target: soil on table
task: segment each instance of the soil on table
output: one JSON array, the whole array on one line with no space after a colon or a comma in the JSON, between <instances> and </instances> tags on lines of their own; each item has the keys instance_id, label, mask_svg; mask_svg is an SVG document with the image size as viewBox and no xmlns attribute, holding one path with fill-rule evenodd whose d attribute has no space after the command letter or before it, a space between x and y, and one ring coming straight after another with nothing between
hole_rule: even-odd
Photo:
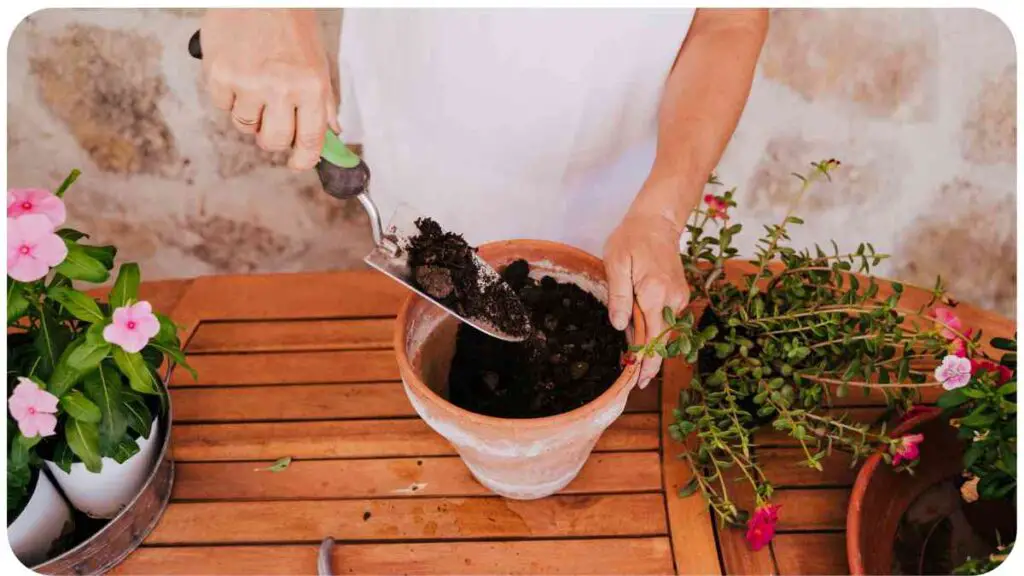
<instances>
[{"instance_id":1,"label":"soil on table","mask_svg":"<svg viewBox=\"0 0 1024 576\"><path fill-rule=\"evenodd\" d=\"M419 234L409 239L408 262L413 274L413 283L421 290L445 306L466 318L486 320L506 334L514 336L525 336L530 330L527 312L522 303L499 277L487 275L480 269L474 256L476 249L470 246L461 235L444 231L438 223L428 218L422 218L415 221Z\"/></svg>"},{"instance_id":2,"label":"soil on table","mask_svg":"<svg viewBox=\"0 0 1024 576\"><path fill-rule=\"evenodd\" d=\"M912 503L901 520L894 543L892 575L950 574L970 557L975 559L984 558L997 551L994 543L987 532L992 527L971 522L969 517L970 507L978 505L965 503L960 494L958 478L951 478L932 486ZM1013 542L1015 534L1005 533L1000 536L1003 543Z\"/></svg>"},{"instance_id":3,"label":"soil on table","mask_svg":"<svg viewBox=\"0 0 1024 576\"><path fill-rule=\"evenodd\" d=\"M492 338L463 324L459 326L456 338L456 348L449 377L449 400L456 405L475 413L504 418L535 418L560 414L587 404L608 389L621 372L620 359L627 346L624 334L611 326L606 306L594 296L572 283L560 283L550 277L544 277L539 282L529 277L529 264L522 259L509 265L502 273L503 278L526 306L534 331L526 341L513 343Z\"/></svg>"}]
</instances>

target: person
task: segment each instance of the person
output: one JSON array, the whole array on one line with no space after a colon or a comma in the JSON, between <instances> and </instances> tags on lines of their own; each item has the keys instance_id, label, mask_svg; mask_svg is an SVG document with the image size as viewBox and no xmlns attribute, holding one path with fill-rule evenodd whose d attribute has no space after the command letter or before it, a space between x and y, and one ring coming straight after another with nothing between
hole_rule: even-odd
<instances>
[{"instance_id":1,"label":"person","mask_svg":"<svg viewBox=\"0 0 1024 576\"><path fill-rule=\"evenodd\" d=\"M687 220L735 128L750 90L756 63L767 32L768 14L765 9L587 10L344 10L339 55L341 98L332 89L328 60L315 12L302 10L210 9L201 22L206 85L213 104L230 112L234 126L267 150L291 150L289 166L302 171L316 165L327 126L350 142L360 142L373 175L371 190L385 218L403 201L465 236L472 245L507 238L531 238L565 242L603 256L608 277L610 322L620 331L627 328L635 298L649 336L663 331L663 307L683 310L690 296L680 261L679 243ZM661 358L644 359L638 384L644 387L660 370Z\"/></svg>"}]
</instances>

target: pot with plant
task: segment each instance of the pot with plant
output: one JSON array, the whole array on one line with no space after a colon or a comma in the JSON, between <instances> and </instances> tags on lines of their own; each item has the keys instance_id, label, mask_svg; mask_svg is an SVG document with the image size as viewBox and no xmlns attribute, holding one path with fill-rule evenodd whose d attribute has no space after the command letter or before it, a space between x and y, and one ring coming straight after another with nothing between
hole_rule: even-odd
<instances>
[{"instance_id":1,"label":"pot with plant","mask_svg":"<svg viewBox=\"0 0 1024 576\"><path fill-rule=\"evenodd\" d=\"M463 325L424 298L410 295L399 312L394 344L405 389L411 403L428 425L451 442L475 477L492 491L512 499L535 499L555 493L576 477L601 433L622 413L639 368L620 364L627 345L625 336L611 326L605 304L607 297L603 263L596 257L562 244L536 241L505 241L481 246L478 255L497 270L525 307L533 332L523 342L503 342ZM419 234L412 238L409 259L421 289L466 315L497 314L496 326L514 326L522 308L503 306L493 287L481 290L470 248L460 236L443 231L434 221L418 221ZM643 339L643 323L633 322L634 337Z\"/></svg>"},{"instance_id":2,"label":"pot with plant","mask_svg":"<svg viewBox=\"0 0 1024 576\"><path fill-rule=\"evenodd\" d=\"M914 475L896 474L886 466L886 454L877 454L869 458L858 475L851 498L848 516L847 547L852 574L871 574L891 570L907 574L951 573L958 574L981 574L998 566L1011 551L1016 535L1016 339L994 337L986 348L955 347L935 370L934 377L946 391L938 398L937 407L919 407L894 432L920 441L920 456ZM941 309L939 314L958 331L961 323L953 310Z\"/></svg>"},{"instance_id":3,"label":"pot with plant","mask_svg":"<svg viewBox=\"0 0 1024 576\"><path fill-rule=\"evenodd\" d=\"M831 410L835 398L857 393L882 395L895 411L908 411L918 401L922 387L939 385L933 378L933 367L952 348L978 349L980 334L970 337L933 310L935 305L949 302L938 280L932 291L914 290L915 298L906 298L901 283L880 281L867 274L886 257L867 242L846 253L836 246L798 250L789 246L789 227L803 223L792 211L813 183L827 181L840 164L836 159L814 163L809 173L797 175L801 186L781 223L765 227L753 261L741 261L733 241L743 226L729 223L729 210L736 206L733 190L705 196L704 206L695 210L686 229L688 245L682 261L692 292L692 306L681 315L665 309L666 331L632 348L633 354L683 358L697 366L688 389L683 390L674 420L668 426L671 438L679 442L680 456L694 472L691 480L681 489L681 496L702 495L723 524L744 529L752 550L760 549L772 540L781 511L772 501L773 485L759 464L755 434L771 431L789 436L804 453L804 465L820 471L833 451L849 452L854 463L878 451L891 467L904 471L916 466L920 440L916 435L887 432L886 423L870 425ZM735 500L735 482L746 484L752 497L748 502ZM721 185L713 176L710 184Z\"/></svg>"},{"instance_id":4,"label":"pot with plant","mask_svg":"<svg viewBox=\"0 0 1024 576\"><path fill-rule=\"evenodd\" d=\"M105 302L77 289L74 282L104 283L115 266L116 247L85 244L87 235L70 228L60 228L65 219L64 194L79 173L75 170L54 193L39 189L8 190L8 415L18 430L11 441L19 468L9 468L8 482L11 489L13 469L21 471L13 479L18 487L28 473L37 480L51 478L70 502L87 519L110 519L118 515L138 494L155 469L157 452L163 454L168 433L160 424L168 422L168 398L159 371L176 363L189 371L174 324L139 297L140 272L136 263L122 263ZM76 533L69 541L79 541L91 534ZM93 528L104 522L80 522Z\"/></svg>"}]
</instances>

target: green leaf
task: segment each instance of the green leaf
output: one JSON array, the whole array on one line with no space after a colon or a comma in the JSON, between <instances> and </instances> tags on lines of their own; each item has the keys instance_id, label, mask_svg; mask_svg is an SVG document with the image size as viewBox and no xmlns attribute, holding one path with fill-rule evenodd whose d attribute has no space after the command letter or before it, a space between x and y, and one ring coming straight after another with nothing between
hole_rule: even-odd
<instances>
[{"instance_id":1,"label":"green leaf","mask_svg":"<svg viewBox=\"0 0 1024 576\"><path fill-rule=\"evenodd\" d=\"M112 347L109 343L103 342L95 342L87 340L78 346L68 358L68 362L71 367L84 374L90 371L100 364L111 352Z\"/></svg>"},{"instance_id":2,"label":"green leaf","mask_svg":"<svg viewBox=\"0 0 1024 576\"><path fill-rule=\"evenodd\" d=\"M48 296L52 298L61 304L73 315L80 320L91 323L99 323L104 321L104 317L98 305L92 298L81 292L66 286L58 286L48 291Z\"/></svg>"},{"instance_id":3,"label":"green leaf","mask_svg":"<svg viewBox=\"0 0 1024 576\"><path fill-rule=\"evenodd\" d=\"M99 246L81 245L84 252L89 256L100 262L108 272L113 268L117 252L116 246L111 245Z\"/></svg>"},{"instance_id":4,"label":"green leaf","mask_svg":"<svg viewBox=\"0 0 1024 576\"><path fill-rule=\"evenodd\" d=\"M62 198L67 189L77 180L81 173L79 169L73 169L69 174L64 180L55 192L55 194L58 198Z\"/></svg>"},{"instance_id":5,"label":"green leaf","mask_svg":"<svg viewBox=\"0 0 1024 576\"><path fill-rule=\"evenodd\" d=\"M790 360L797 361L803 360L805 358L812 352L809 347L802 346L791 349L788 354Z\"/></svg>"},{"instance_id":6,"label":"green leaf","mask_svg":"<svg viewBox=\"0 0 1024 576\"><path fill-rule=\"evenodd\" d=\"M668 326L673 326L676 320L674 312L672 308L666 305L663 309L663 319L667 327Z\"/></svg>"},{"instance_id":7,"label":"green leaf","mask_svg":"<svg viewBox=\"0 0 1024 576\"><path fill-rule=\"evenodd\" d=\"M168 346L161 342L159 342L154 339L148 345L166 354L177 364L189 372L194 381L198 381L198 376L196 370L187 363L186 356L177 345L172 346ZM665 353L669 353L668 348ZM671 354L669 356L675 356Z\"/></svg>"},{"instance_id":8,"label":"green leaf","mask_svg":"<svg viewBox=\"0 0 1024 576\"><path fill-rule=\"evenodd\" d=\"M1016 381L1011 381L1001 386L997 389L996 393L1000 395L1007 395L1015 393L1016 389Z\"/></svg>"},{"instance_id":9,"label":"green leaf","mask_svg":"<svg viewBox=\"0 0 1024 576\"><path fill-rule=\"evenodd\" d=\"M909 358L905 357L900 360L898 367L898 371L896 379L898 383L906 382L909 376L910 372L910 362Z\"/></svg>"},{"instance_id":10,"label":"green leaf","mask_svg":"<svg viewBox=\"0 0 1024 576\"><path fill-rule=\"evenodd\" d=\"M82 461L90 472L97 473L102 470L102 461L99 450L99 437L98 430L95 424L73 419L69 419L65 425L65 439L72 452Z\"/></svg>"},{"instance_id":11,"label":"green leaf","mask_svg":"<svg viewBox=\"0 0 1024 576\"><path fill-rule=\"evenodd\" d=\"M272 465L262 468L258 468L254 471L268 471L274 473L282 472L287 469L290 465L292 461L292 457L283 457L274 462Z\"/></svg>"},{"instance_id":12,"label":"green leaf","mask_svg":"<svg viewBox=\"0 0 1024 576\"><path fill-rule=\"evenodd\" d=\"M993 337L990 342L993 347L1000 350L1009 351L1016 351L1016 343L1015 339L1009 339L1001 337Z\"/></svg>"},{"instance_id":13,"label":"green leaf","mask_svg":"<svg viewBox=\"0 0 1024 576\"><path fill-rule=\"evenodd\" d=\"M27 310L30 304L23 294L20 284L8 277L7 304L7 322L9 326L20 318Z\"/></svg>"},{"instance_id":14,"label":"green leaf","mask_svg":"<svg viewBox=\"0 0 1024 576\"><path fill-rule=\"evenodd\" d=\"M153 417L143 397L131 390L122 388L121 390L124 398L124 414L127 420L127 426L147 440L152 428Z\"/></svg>"},{"instance_id":15,"label":"green leaf","mask_svg":"<svg viewBox=\"0 0 1024 576\"><path fill-rule=\"evenodd\" d=\"M140 273L138 264L134 263L125 263L121 265L117 278L109 296L108 301L112 309L129 305L138 299L138 290L140 282Z\"/></svg>"},{"instance_id":16,"label":"green leaf","mask_svg":"<svg viewBox=\"0 0 1024 576\"><path fill-rule=\"evenodd\" d=\"M952 408L963 404L969 400L960 388L956 390L948 391L943 394L937 399L936 404L939 407L945 409Z\"/></svg>"},{"instance_id":17,"label":"green leaf","mask_svg":"<svg viewBox=\"0 0 1024 576\"><path fill-rule=\"evenodd\" d=\"M67 443L63 438L58 440L53 452L53 462L63 471L70 474L74 455Z\"/></svg>"},{"instance_id":18,"label":"green leaf","mask_svg":"<svg viewBox=\"0 0 1024 576\"><path fill-rule=\"evenodd\" d=\"M68 254L65 260L55 267L55 271L72 279L98 283L105 282L109 277L109 272L102 262L93 257L80 244L64 241L68 248Z\"/></svg>"},{"instance_id":19,"label":"green leaf","mask_svg":"<svg viewBox=\"0 0 1024 576\"><path fill-rule=\"evenodd\" d=\"M140 451L138 444L134 440L128 439L124 439L116 445L112 451L111 456L114 460L120 464L122 464L128 460Z\"/></svg>"},{"instance_id":20,"label":"green leaf","mask_svg":"<svg viewBox=\"0 0 1024 576\"><path fill-rule=\"evenodd\" d=\"M973 428L982 428L990 425L996 420L996 415L986 411L987 406L982 405L977 408L971 413L961 419L960 423L962 427Z\"/></svg>"},{"instance_id":21,"label":"green leaf","mask_svg":"<svg viewBox=\"0 0 1024 576\"><path fill-rule=\"evenodd\" d=\"M162 314L154 312L160 324L160 329L154 340L167 345L173 344L175 346L180 348L180 341L178 337L178 331L177 327L170 318ZM637 347L642 349L642 346Z\"/></svg>"},{"instance_id":22,"label":"green leaf","mask_svg":"<svg viewBox=\"0 0 1024 576\"><path fill-rule=\"evenodd\" d=\"M71 390L69 393L60 398L60 405L67 413L72 418L79 421L92 424L100 423L101 417L101 413L99 407L77 390Z\"/></svg>"},{"instance_id":23,"label":"green leaf","mask_svg":"<svg viewBox=\"0 0 1024 576\"><path fill-rule=\"evenodd\" d=\"M699 486L698 478L695 475L688 483L678 490L679 497L683 498L688 497L694 494L698 490Z\"/></svg>"},{"instance_id":24,"label":"green leaf","mask_svg":"<svg viewBox=\"0 0 1024 576\"><path fill-rule=\"evenodd\" d=\"M34 339L34 345L39 354L39 362L36 373L45 380L49 380L70 338L68 331L57 322L55 312L44 303L39 308L40 323Z\"/></svg>"},{"instance_id":25,"label":"green leaf","mask_svg":"<svg viewBox=\"0 0 1024 576\"><path fill-rule=\"evenodd\" d=\"M102 363L99 369L88 374L84 380L84 394L97 405L102 417L98 425L101 453L111 456L116 446L124 437L127 432L128 424L125 414L125 398L122 392L124 387L119 373L108 363ZM149 431L148 422L144 428Z\"/></svg>"},{"instance_id":26,"label":"green leaf","mask_svg":"<svg viewBox=\"0 0 1024 576\"><path fill-rule=\"evenodd\" d=\"M73 229L69 228L64 228L56 231L56 234L63 239L69 241L73 242L79 240L83 238L89 238L89 235Z\"/></svg>"},{"instance_id":27,"label":"green leaf","mask_svg":"<svg viewBox=\"0 0 1024 576\"><path fill-rule=\"evenodd\" d=\"M84 373L72 366L70 362L70 357L74 354L76 350L86 342L86 339L78 338L70 343L63 351L49 380L48 390L57 397L61 397L77 383Z\"/></svg>"},{"instance_id":28,"label":"green leaf","mask_svg":"<svg viewBox=\"0 0 1024 576\"><path fill-rule=\"evenodd\" d=\"M158 394L159 390L153 376L140 353L128 353L118 346L113 348L113 356L115 363L121 372L128 378L130 387L139 392L147 394Z\"/></svg>"}]
</instances>

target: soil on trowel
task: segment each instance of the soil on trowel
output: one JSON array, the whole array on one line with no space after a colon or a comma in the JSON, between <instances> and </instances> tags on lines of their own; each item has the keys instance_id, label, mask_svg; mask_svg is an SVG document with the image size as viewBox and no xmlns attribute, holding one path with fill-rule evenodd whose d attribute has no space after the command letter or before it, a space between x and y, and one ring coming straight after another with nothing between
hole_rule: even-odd
<instances>
[{"instance_id":1,"label":"soil on trowel","mask_svg":"<svg viewBox=\"0 0 1024 576\"><path fill-rule=\"evenodd\" d=\"M501 275L526 306L534 332L524 342L512 343L492 338L465 325L459 325L449 380L449 400L456 405L475 413L504 418L534 418L555 415L575 409L593 400L610 387L621 371L620 359L627 346L623 333L614 329L610 323L606 306L591 294L571 283L560 283L547 276L539 282L529 277L529 264L520 260L510 264Z\"/></svg>"},{"instance_id":2,"label":"soil on trowel","mask_svg":"<svg viewBox=\"0 0 1024 576\"><path fill-rule=\"evenodd\" d=\"M421 290L445 306L466 318L480 318L486 320L506 334L514 336L525 336L529 331L528 315L523 305L498 277L485 275L474 258L475 249L468 244L461 235L444 231L438 223L428 218L421 218L415 222L419 233L409 239L408 262L413 274L413 283Z\"/></svg>"}]
</instances>

